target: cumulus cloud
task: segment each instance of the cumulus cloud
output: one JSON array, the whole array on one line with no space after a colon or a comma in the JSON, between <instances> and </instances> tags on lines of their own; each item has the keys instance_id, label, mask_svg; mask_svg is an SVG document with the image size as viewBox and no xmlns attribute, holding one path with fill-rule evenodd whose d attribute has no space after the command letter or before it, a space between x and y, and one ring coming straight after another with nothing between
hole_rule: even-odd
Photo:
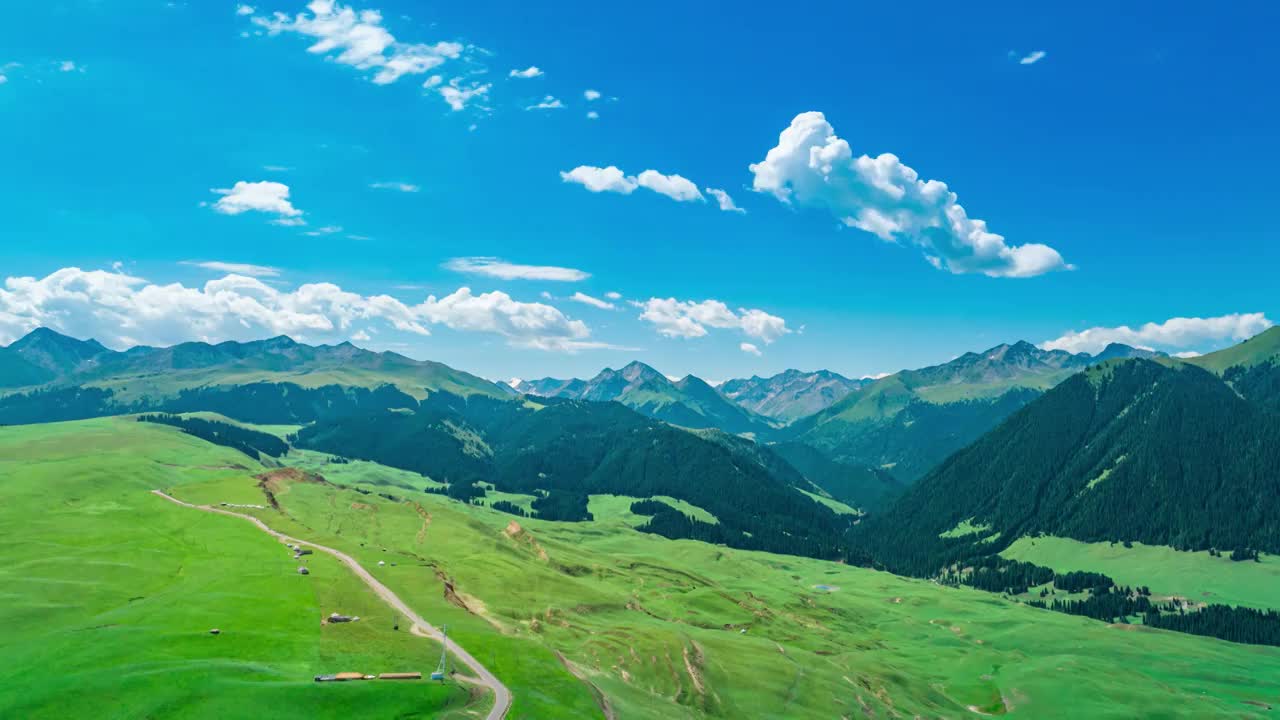
<instances>
[{"instance_id":1,"label":"cumulus cloud","mask_svg":"<svg viewBox=\"0 0 1280 720\"><path fill-rule=\"evenodd\" d=\"M559 174L564 182L582 185L591 192L611 192L630 195L637 187L643 187L680 202L697 201L706 201L696 184L681 175L675 174L667 175L651 169L643 171L636 176L629 176L614 165L603 168L583 165Z\"/></svg>"},{"instance_id":2,"label":"cumulus cloud","mask_svg":"<svg viewBox=\"0 0 1280 720\"><path fill-rule=\"evenodd\" d=\"M603 96L599 91L592 89L586 89L583 94L584 97L588 102L597 100Z\"/></svg>"},{"instance_id":3,"label":"cumulus cloud","mask_svg":"<svg viewBox=\"0 0 1280 720\"><path fill-rule=\"evenodd\" d=\"M376 10L357 10L330 0L314 0L307 5L308 12L300 12L293 16L278 11L269 17L253 16L252 22L263 28L271 35L293 33L316 39L308 49L312 54L323 55L339 63L374 72L372 82L381 85L391 84L406 75L424 74L452 59L459 58L465 48L458 42L408 43L398 41L382 24L382 14Z\"/></svg>"},{"instance_id":4,"label":"cumulus cloud","mask_svg":"<svg viewBox=\"0 0 1280 720\"><path fill-rule=\"evenodd\" d=\"M612 300L618 300L622 298L621 293L615 291L605 292L605 298Z\"/></svg>"},{"instance_id":5,"label":"cumulus cloud","mask_svg":"<svg viewBox=\"0 0 1280 720\"><path fill-rule=\"evenodd\" d=\"M1041 348L1048 350L1064 350L1074 353L1084 352L1097 353L1113 342L1137 347L1169 350L1221 343L1242 341L1272 327L1274 323L1260 312L1256 313L1237 313L1208 318L1171 318L1162 323L1149 322L1136 328L1128 326L1106 327L1095 327L1080 331L1070 331L1058 338L1042 343Z\"/></svg>"},{"instance_id":6,"label":"cumulus cloud","mask_svg":"<svg viewBox=\"0 0 1280 720\"><path fill-rule=\"evenodd\" d=\"M1070 268L1056 250L1044 244L1007 245L1003 236L989 232L985 221L970 217L946 184L936 180L920 181L918 173L891 154L854 156L848 142L836 136L833 128L819 111L797 115L762 162L750 165L756 191L769 193L784 203L827 209L845 225L867 231L886 241L907 242L920 248L931 265L955 273L981 273L994 277L1028 277Z\"/></svg>"},{"instance_id":7,"label":"cumulus cloud","mask_svg":"<svg viewBox=\"0 0 1280 720\"><path fill-rule=\"evenodd\" d=\"M592 110L586 113L586 117L589 119L599 119L599 112Z\"/></svg>"},{"instance_id":8,"label":"cumulus cloud","mask_svg":"<svg viewBox=\"0 0 1280 720\"><path fill-rule=\"evenodd\" d=\"M142 344L165 345L194 340L213 342L254 339L283 333L310 342L353 338L381 328L426 336L432 326L444 326L460 332L496 334L513 346L567 352L611 346L591 339L590 328L549 305L516 301L503 292L475 294L465 286L443 297L430 296L420 303L411 305L387 295L365 295L349 292L332 283L308 283L291 290L278 290L257 279L234 273L193 288L177 283L159 285L119 271L83 270L73 267L60 269L43 278L9 276L0 287L0 343L7 343L42 325L77 337L93 337L116 349Z\"/></svg>"},{"instance_id":9,"label":"cumulus cloud","mask_svg":"<svg viewBox=\"0 0 1280 720\"><path fill-rule=\"evenodd\" d=\"M1032 65L1044 59L1047 55L1046 51L1036 50L1024 56L1019 59L1019 64L1024 65Z\"/></svg>"},{"instance_id":10,"label":"cumulus cloud","mask_svg":"<svg viewBox=\"0 0 1280 720\"><path fill-rule=\"evenodd\" d=\"M610 166L603 168L583 165L561 174L562 182L579 184L594 193L605 192L613 192L623 194L629 194L635 190L638 184L635 178L627 176L616 166Z\"/></svg>"},{"instance_id":11,"label":"cumulus cloud","mask_svg":"<svg viewBox=\"0 0 1280 720\"><path fill-rule=\"evenodd\" d=\"M236 9L236 15L241 16L246 16L253 15L256 11L255 7L244 4L239 4Z\"/></svg>"},{"instance_id":12,"label":"cumulus cloud","mask_svg":"<svg viewBox=\"0 0 1280 720\"><path fill-rule=\"evenodd\" d=\"M62 72L74 72L78 70L84 70L78 66L73 60L63 60L58 65L59 70Z\"/></svg>"},{"instance_id":13,"label":"cumulus cloud","mask_svg":"<svg viewBox=\"0 0 1280 720\"><path fill-rule=\"evenodd\" d=\"M543 71L536 66L531 66L523 70L513 69L509 73L509 77L514 78L528 79L543 76Z\"/></svg>"},{"instance_id":14,"label":"cumulus cloud","mask_svg":"<svg viewBox=\"0 0 1280 720\"><path fill-rule=\"evenodd\" d=\"M448 260L443 267L454 272L480 275L508 280L516 279L567 282L575 282L589 278L590 274L577 269L553 266L541 266L514 264L496 258L482 257L465 257Z\"/></svg>"},{"instance_id":15,"label":"cumulus cloud","mask_svg":"<svg viewBox=\"0 0 1280 720\"><path fill-rule=\"evenodd\" d=\"M762 356L762 352L755 344L744 342L739 345L741 351L748 354L754 355L758 357Z\"/></svg>"},{"instance_id":16,"label":"cumulus cloud","mask_svg":"<svg viewBox=\"0 0 1280 720\"><path fill-rule=\"evenodd\" d=\"M229 215L237 215L251 211L275 215L277 224L292 225L306 224L301 219L302 211L294 207L290 200L290 188L282 183L270 181L251 182L247 181L238 181L229 189L211 189L211 192L223 196L211 205L216 212Z\"/></svg>"},{"instance_id":17,"label":"cumulus cloud","mask_svg":"<svg viewBox=\"0 0 1280 720\"><path fill-rule=\"evenodd\" d=\"M541 101L533 105L527 106L525 110L558 109L563 109L565 106L559 99L551 95L546 95Z\"/></svg>"},{"instance_id":18,"label":"cumulus cloud","mask_svg":"<svg viewBox=\"0 0 1280 720\"><path fill-rule=\"evenodd\" d=\"M708 328L734 329L768 344L791 332L783 318L771 315L761 310L740 308L736 313L719 300L681 301L674 298L651 298L647 301L631 303L642 310L640 319L655 325L659 334L669 337L692 338L707 336Z\"/></svg>"},{"instance_id":19,"label":"cumulus cloud","mask_svg":"<svg viewBox=\"0 0 1280 720\"><path fill-rule=\"evenodd\" d=\"M653 170L645 170L638 175L636 179L639 186L646 188L680 202L695 201L705 201L704 197L698 189L696 184L677 174L665 175Z\"/></svg>"},{"instance_id":20,"label":"cumulus cloud","mask_svg":"<svg viewBox=\"0 0 1280 720\"><path fill-rule=\"evenodd\" d=\"M370 188L377 189L395 190L400 192L409 193L415 193L421 191L418 185L405 182L393 181L381 181L370 184Z\"/></svg>"},{"instance_id":21,"label":"cumulus cloud","mask_svg":"<svg viewBox=\"0 0 1280 720\"><path fill-rule=\"evenodd\" d=\"M740 213L745 214L745 210L737 206L727 192L721 189L707 188L704 191L715 198L721 211Z\"/></svg>"},{"instance_id":22,"label":"cumulus cloud","mask_svg":"<svg viewBox=\"0 0 1280 720\"><path fill-rule=\"evenodd\" d=\"M453 111L461 111L468 107L473 101L483 101L491 88L491 84L472 83L464 85L462 78L454 78L448 84L437 89L440 95Z\"/></svg>"},{"instance_id":23,"label":"cumulus cloud","mask_svg":"<svg viewBox=\"0 0 1280 720\"><path fill-rule=\"evenodd\" d=\"M277 277L281 275L281 270L276 267L252 264L216 261L183 261L179 264L193 266L217 272L242 275L253 277ZM119 271L121 266L117 265L113 268Z\"/></svg>"},{"instance_id":24,"label":"cumulus cloud","mask_svg":"<svg viewBox=\"0 0 1280 720\"><path fill-rule=\"evenodd\" d=\"M575 302L592 306L600 309L613 310L616 306L612 303L606 301L580 292L575 292L569 299Z\"/></svg>"}]
</instances>

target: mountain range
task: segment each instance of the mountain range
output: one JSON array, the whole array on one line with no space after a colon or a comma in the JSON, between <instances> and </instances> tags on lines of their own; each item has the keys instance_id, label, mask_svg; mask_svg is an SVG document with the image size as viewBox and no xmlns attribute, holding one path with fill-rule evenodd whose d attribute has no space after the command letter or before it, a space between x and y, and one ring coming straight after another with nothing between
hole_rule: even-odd
<instances>
[{"instance_id":1,"label":"mountain range","mask_svg":"<svg viewBox=\"0 0 1280 720\"><path fill-rule=\"evenodd\" d=\"M541 397L607 402L616 401L652 418L680 426L697 429L716 428L730 433L765 437L781 424L735 403L703 380L692 375L674 381L644 363L633 362L618 370L607 368L589 380L544 378L539 380L512 382L512 388L519 393Z\"/></svg>"},{"instance_id":2,"label":"mountain range","mask_svg":"<svg viewBox=\"0 0 1280 720\"><path fill-rule=\"evenodd\" d=\"M817 448L839 462L885 469L902 482L911 483L957 449L964 447L1033 399L1070 376L1094 364L1115 358L1158 357L1159 353L1112 343L1097 355L1043 349L1024 341L996 346L980 353L970 352L941 365L902 371L863 385L828 408L796 422L787 429L786 437Z\"/></svg>"},{"instance_id":3,"label":"mountain range","mask_svg":"<svg viewBox=\"0 0 1280 720\"><path fill-rule=\"evenodd\" d=\"M392 352L371 352L348 343L314 346L301 344L286 336L242 343L230 341L216 344L189 342L163 348L140 346L121 351L110 350L94 340L80 340L40 327L0 351L0 388L13 389L47 385L107 388L121 401L172 396L182 389L218 384L244 384L252 382L292 382L304 387L318 387L326 384L371 388L390 384L417 398L441 390L464 395L475 393L498 397L506 393L499 385L436 362L415 360Z\"/></svg>"},{"instance_id":4,"label":"mountain range","mask_svg":"<svg viewBox=\"0 0 1280 720\"><path fill-rule=\"evenodd\" d=\"M735 379L724 382L717 388L721 393L738 404L760 415L788 423L821 411L841 400L850 393L872 382L871 378L853 380L828 370L809 372L790 369L770 377L753 376L746 379Z\"/></svg>"}]
</instances>

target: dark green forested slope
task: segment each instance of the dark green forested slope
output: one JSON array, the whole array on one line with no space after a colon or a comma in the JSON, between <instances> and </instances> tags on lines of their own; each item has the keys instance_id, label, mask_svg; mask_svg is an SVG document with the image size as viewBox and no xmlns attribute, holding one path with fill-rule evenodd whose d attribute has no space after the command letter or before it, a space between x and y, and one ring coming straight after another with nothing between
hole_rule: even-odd
<instances>
[{"instance_id":1,"label":"dark green forested slope","mask_svg":"<svg viewBox=\"0 0 1280 720\"><path fill-rule=\"evenodd\" d=\"M967 445L1046 390L1087 367L1106 359L1155 356L1151 352L1113 343L1097 355L1042 349L1026 342L995 346L981 353L969 352L941 365L902 371L859 387L825 411L796 422L783 436L819 449L830 458L848 464L881 468L906 484L915 481L955 451Z\"/></svg>"},{"instance_id":2,"label":"dark green forested slope","mask_svg":"<svg viewBox=\"0 0 1280 720\"><path fill-rule=\"evenodd\" d=\"M832 497L854 507L868 512L877 510L889 500L897 496L906 487L887 472L878 468L850 464L832 460L816 448L797 442L786 442L770 446L771 450L784 459L808 480L829 493Z\"/></svg>"},{"instance_id":3,"label":"dark green forested slope","mask_svg":"<svg viewBox=\"0 0 1280 720\"><path fill-rule=\"evenodd\" d=\"M1268 366L1249 382L1255 398L1247 399L1217 376L1193 366L1132 360L1107 363L1072 377L1021 410L970 447L957 453L911 488L882 515L863 524L857 531L859 545L882 565L899 572L926 576L957 560L993 554L1023 534L1042 532L1086 541L1127 540L1191 549L1258 549L1280 553L1280 417L1270 410L1275 398L1259 388L1276 388L1276 367ZM965 521L986 531L955 538L939 537Z\"/></svg>"},{"instance_id":4,"label":"dark green forested slope","mask_svg":"<svg viewBox=\"0 0 1280 720\"><path fill-rule=\"evenodd\" d=\"M714 540L735 546L827 558L843 557L842 537L850 521L796 491L792 484L804 479L767 449L735 437L690 432L642 416L618 404L567 400L549 401L541 408L480 397L463 398L439 393L423 401L414 413L385 411L326 419L300 430L295 441L300 446L413 470L452 484L488 481L504 491L521 492L549 491L553 497L608 493L639 496L670 495L706 509L721 521ZM693 526L683 536L700 537L705 528Z\"/></svg>"}]
</instances>

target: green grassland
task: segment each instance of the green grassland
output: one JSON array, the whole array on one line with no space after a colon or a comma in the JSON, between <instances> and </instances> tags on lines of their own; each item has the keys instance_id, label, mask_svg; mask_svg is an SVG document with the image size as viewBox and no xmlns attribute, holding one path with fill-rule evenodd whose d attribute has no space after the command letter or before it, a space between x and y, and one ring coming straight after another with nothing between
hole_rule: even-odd
<instances>
[{"instance_id":1,"label":"green grassland","mask_svg":"<svg viewBox=\"0 0 1280 720\"><path fill-rule=\"evenodd\" d=\"M828 507L840 514L857 515L864 515L861 511L833 498L808 491L798 487L797 490L815 501Z\"/></svg>"},{"instance_id":2,"label":"green grassland","mask_svg":"<svg viewBox=\"0 0 1280 720\"><path fill-rule=\"evenodd\" d=\"M282 439L289 435L298 431L303 426L297 425L274 425L252 424L233 419L219 413L206 411L179 413L182 417L195 418L230 424L278 436Z\"/></svg>"},{"instance_id":3,"label":"green grassland","mask_svg":"<svg viewBox=\"0 0 1280 720\"><path fill-rule=\"evenodd\" d=\"M360 715L383 717L465 717L471 694L455 685L368 683L315 685L313 674L340 671L432 670L440 646L393 629L391 613L352 574L326 555L305 558L312 573L304 578L286 549L247 522L180 507L147 492L156 487L210 486L231 479L238 490L224 501L262 503L249 475L263 469L239 452L209 444L169 427L115 419L0 429L0 582L0 718L209 718L260 717L308 719ZM363 617L354 624L320 626L321 616L335 611Z\"/></svg>"},{"instance_id":4,"label":"green grassland","mask_svg":"<svg viewBox=\"0 0 1280 720\"><path fill-rule=\"evenodd\" d=\"M1120 543L1086 543L1070 539L1046 536L1033 538L1021 538L1000 554L1005 557L1048 567L1060 572L1077 571L1102 572L1122 585L1150 587L1153 594L1159 597L1178 596L1195 603L1220 604L1280 609L1280 559L1271 555L1262 555L1259 561L1233 561L1226 557L1215 557L1206 552L1184 552L1161 546L1151 546L1133 542L1131 549Z\"/></svg>"},{"instance_id":5,"label":"green grassland","mask_svg":"<svg viewBox=\"0 0 1280 720\"><path fill-rule=\"evenodd\" d=\"M718 525L719 520L711 513L686 501L666 496L655 496L651 498L618 495L598 494L589 496L588 509L597 523L621 522L631 527L642 525L649 520L650 516L631 513L630 506L635 502L647 499L654 500L667 504L682 513L702 522Z\"/></svg>"},{"instance_id":6,"label":"green grassland","mask_svg":"<svg viewBox=\"0 0 1280 720\"><path fill-rule=\"evenodd\" d=\"M1280 649L1102 623L1024 606L989 594L815 560L744 551L641 534L617 520L631 498L592 498L604 521L561 523L519 518L422 492L401 503L327 483L275 481L280 510L249 510L277 529L349 552L428 620L443 626L512 689L512 719L601 717L638 718L1028 717L1270 717L1259 704L1279 704ZM447 717L469 699L457 687L370 683L315 685L310 674L341 669L397 669L432 651L432 643L390 631L390 621L335 564L313 559L313 574L303 579L279 544L247 523L175 506L146 492L159 486L188 501L262 504L255 466L237 452L215 447L164 426L110 419L0 430L0 530L4 531L0 649L0 716L236 717L302 716ZM287 462L315 463L332 483L380 476L378 468L322 464L322 456L289 454ZM354 625L319 627L317 618L336 609L369 618ZM204 633L215 624L226 632L214 639Z\"/></svg>"},{"instance_id":7,"label":"green grassland","mask_svg":"<svg viewBox=\"0 0 1280 720\"><path fill-rule=\"evenodd\" d=\"M905 715L966 716L979 712L1029 717L1128 717L1137 708L1150 717L1251 716L1261 709L1243 701L1275 702L1275 693L1258 686L1268 674L1280 671L1280 654L1273 648L1245 646L1185 635L1120 627L1022 606L978 591L950 588L826 562L735 550L689 541L669 541L601 523L558 523L519 519L513 532L511 516L429 495L401 505L315 484L299 484L279 496L285 514L262 512L272 522L341 546L369 563L392 556L402 561L377 570L379 577L431 618L450 625L461 642L495 670L516 694L514 717L582 717L593 698L603 698L617 718L772 717L814 718ZM445 600L436 572L450 579L467 610ZM558 671L557 651L585 682Z\"/></svg>"}]
</instances>

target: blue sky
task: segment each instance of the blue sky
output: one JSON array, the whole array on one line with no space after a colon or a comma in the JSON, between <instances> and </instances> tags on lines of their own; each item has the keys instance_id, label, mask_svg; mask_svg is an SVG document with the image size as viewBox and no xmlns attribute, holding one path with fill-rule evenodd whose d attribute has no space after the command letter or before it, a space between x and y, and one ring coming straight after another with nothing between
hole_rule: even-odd
<instances>
[{"instance_id":1,"label":"blue sky","mask_svg":"<svg viewBox=\"0 0 1280 720\"><path fill-rule=\"evenodd\" d=\"M583 375L639 358L674 376L692 372L711 379L824 367L855 376L926 365L1016 338L1087 351L1112 338L1175 352L1206 351L1264 328L1277 316L1273 169L1280 163L1275 6L1258 2L1197 9L1156 5L1072 4L1056 10L1022 3L896 7L886 3L791 3L784 7L651 2L638 7L596 3L348 3L257 2L240 14L237 2L98 2L35 3L9 10L0 34L0 218L0 343L39 323L121 344L254 338L282 331L317 342L341 340L438 360L490 377ZM797 148L779 144L789 125L809 133ZM455 111L440 90L476 91ZM743 212L722 211L710 189L724 190ZM359 27L335 30L348 7ZM609 309L573 300L576 292L612 305ZM810 163L810 152L827 151L833 164ZM384 31L396 44L367 46Z\"/></svg>"}]
</instances>

